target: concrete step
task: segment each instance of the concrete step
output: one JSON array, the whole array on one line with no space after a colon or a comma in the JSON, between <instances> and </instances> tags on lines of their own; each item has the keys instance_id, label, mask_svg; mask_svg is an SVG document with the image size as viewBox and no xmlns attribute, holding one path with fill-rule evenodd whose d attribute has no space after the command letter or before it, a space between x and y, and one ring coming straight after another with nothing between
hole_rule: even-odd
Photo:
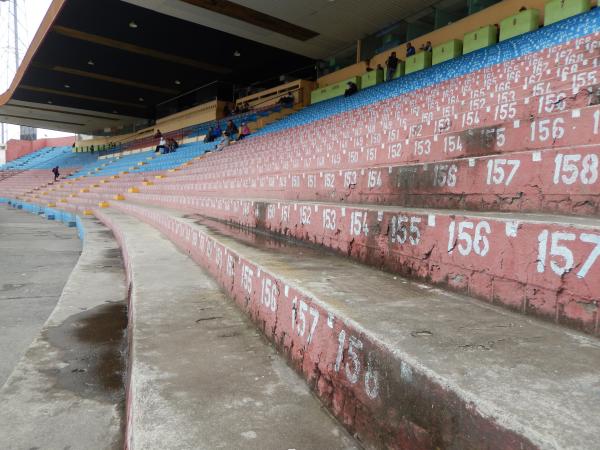
<instances>
[{"instance_id":1,"label":"concrete step","mask_svg":"<svg viewBox=\"0 0 600 450\"><path fill-rule=\"evenodd\" d=\"M244 176L257 176L284 172L357 170L371 167L418 163L433 163L450 159L504 154L508 158L510 153L526 150L544 150L550 148L564 148L597 144L600 131L600 105L594 104L586 107L535 114L525 119L494 119L469 125L453 131L447 128L428 135L415 134L404 137L401 128L387 128L378 132L359 134L356 139L344 145L338 135L344 129L353 128L352 124L332 126L321 125L323 133L308 137L299 132L282 135L268 135L244 142L234 151L230 149L209 155L203 163L182 171L179 176L204 174L208 179L220 179L231 169L243 169ZM360 122L362 118L356 117L353 122Z\"/></svg>"},{"instance_id":2,"label":"concrete step","mask_svg":"<svg viewBox=\"0 0 600 450\"><path fill-rule=\"evenodd\" d=\"M139 193L127 196L128 201L178 209L276 233L329 248L366 264L408 277L441 286L519 311L593 334L600 334L597 293L600 288L600 264L598 260L600 244L600 219L592 218L518 213L470 212L455 210L439 210L363 204L355 205L327 202L287 202L265 199L239 199L178 195L166 196Z\"/></svg>"},{"instance_id":3,"label":"concrete step","mask_svg":"<svg viewBox=\"0 0 600 450\"><path fill-rule=\"evenodd\" d=\"M420 285L325 252L217 223L161 209L121 203L113 207L153 225L208 271L305 378L326 406L362 441L375 447L410 448L510 449L519 448L578 449L595 448L600 421L600 404L596 401L600 379L600 343L597 339L530 319L465 297Z\"/></svg>"},{"instance_id":4,"label":"concrete step","mask_svg":"<svg viewBox=\"0 0 600 450\"><path fill-rule=\"evenodd\" d=\"M600 158L600 148L597 144L512 153L508 156L495 155L444 160L434 163L375 166L359 169L350 167L343 170L309 170L274 172L251 176L223 176L213 181L200 174L191 177L185 175L168 178L152 186L139 186L141 192L172 194L196 192L232 196L242 193L247 197L254 195L285 200L316 200L355 203L374 203L421 207L524 212L546 212L563 214L600 215L600 192L597 187L599 183L596 165Z\"/></svg>"},{"instance_id":5,"label":"concrete step","mask_svg":"<svg viewBox=\"0 0 600 450\"><path fill-rule=\"evenodd\" d=\"M133 283L130 302L130 366L128 396L127 444L129 449L206 449L223 448L256 449L357 449L361 446L330 416L326 413L301 380L263 339L254 327L221 291L218 285L191 260L153 228L138 220L112 210L101 210L96 214L112 228L119 240L126 258L128 277Z\"/></svg>"},{"instance_id":6,"label":"concrete step","mask_svg":"<svg viewBox=\"0 0 600 450\"><path fill-rule=\"evenodd\" d=\"M30 346L0 391L0 449L110 449L122 448L122 425L125 417L123 377L125 369L124 351L125 329L127 324L125 275L120 250L110 231L95 220L87 219L81 223L85 236L82 253L65 286L58 303L39 335Z\"/></svg>"}]
</instances>

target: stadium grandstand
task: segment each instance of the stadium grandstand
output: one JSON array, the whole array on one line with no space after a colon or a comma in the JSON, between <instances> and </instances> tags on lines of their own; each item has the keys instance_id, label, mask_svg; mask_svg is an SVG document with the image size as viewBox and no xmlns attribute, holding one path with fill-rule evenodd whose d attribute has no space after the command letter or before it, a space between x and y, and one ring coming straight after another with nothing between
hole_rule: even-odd
<instances>
[{"instance_id":1,"label":"stadium grandstand","mask_svg":"<svg viewBox=\"0 0 600 450\"><path fill-rule=\"evenodd\" d=\"M34 227L72 226L82 243L82 252L49 310L0 385L0 448L257 449L599 449L600 437L600 11L591 0L468 0L416 1L306 0L301 2L266 0L53 0L8 90L0 96L0 121L73 133L77 138L10 156L0 168L0 216L15 220L15 227L0 226L0 245L10 244L11 230L35 240ZM1 260L7 271L31 250L13 245ZM5 281L1 300L24 278L15 270L16 281Z\"/></svg>"}]
</instances>

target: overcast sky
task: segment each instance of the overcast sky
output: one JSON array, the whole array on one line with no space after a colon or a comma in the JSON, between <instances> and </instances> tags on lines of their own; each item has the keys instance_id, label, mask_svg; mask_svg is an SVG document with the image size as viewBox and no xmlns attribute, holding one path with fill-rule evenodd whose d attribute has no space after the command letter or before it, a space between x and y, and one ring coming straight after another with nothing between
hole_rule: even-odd
<instances>
[{"instance_id":1,"label":"overcast sky","mask_svg":"<svg viewBox=\"0 0 600 450\"><path fill-rule=\"evenodd\" d=\"M15 75L14 38L13 0L0 0L0 92L5 92ZM52 0L17 0L17 9L19 44L19 56L21 61ZM19 126L7 125L7 139L19 139ZM67 135L64 133L39 129L38 138L61 136Z\"/></svg>"}]
</instances>

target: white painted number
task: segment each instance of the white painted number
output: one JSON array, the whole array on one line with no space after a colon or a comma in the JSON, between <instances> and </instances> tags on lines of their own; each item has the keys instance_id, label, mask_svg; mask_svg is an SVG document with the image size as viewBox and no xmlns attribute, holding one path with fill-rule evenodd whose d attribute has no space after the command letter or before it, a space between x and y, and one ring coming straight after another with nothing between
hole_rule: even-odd
<instances>
[{"instance_id":1,"label":"white painted number","mask_svg":"<svg viewBox=\"0 0 600 450\"><path fill-rule=\"evenodd\" d=\"M520 160L494 159L488 161L487 166L488 169L486 182L488 185L493 184L499 185L503 183L507 186L510 184L520 165ZM510 166L508 174L505 170L506 166Z\"/></svg>"},{"instance_id":2,"label":"white painted number","mask_svg":"<svg viewBox=\"0 0 600 450\"><path fill-rule=\"evenodd\" d=\"M575 261L573 253L563 242L572 242L576 240L576 236L574 233L557 231L551 233L547 230L543 230L538 236L538 246L537 269L538 273L545 273L547 261L549 254L550 260L550 267L556 275L562 276L572 270L575 266ZM600 255L600 235L587 233L581 233L579 237L580 242L594 244L594 247L581 266L576 275L580 278L584 278ZM550 247L548 250L548 239L550 236Z\"/></svg>"},{"instance_id":3,"label":"white painted number","mask_svg":"<svg viewBox=\"0 0 600 450\"><path fill-rule=\"evenodd\" d=\"M425 154L426 155L430 154L431 150L431 141L427 139L428 140L416 140L415 143L414 155L416 155L420 156Z\"/></svg>"},{"instance_id":4,"label":"white painted number","mask_svg":"<svg viewBox=\"0 0 600 450\"><path fill-rule=\"evenodd\" d=\"M368 235L368 231L369 231L367 223L367 212L353 211L351 214L350 227L350 231L351 235L359 236L363 232L365 236Z\"/></svg>"},{"instance_id":5,"label":"white painted number","mask_svg":"<svg viewBox=\"0 0 600 450\"><path fill-rule=\"evenodd\" d=\"M363 347L362 341L351 335L348 340L347 359L344 365L344 370L346 377L351 384L356 384L361 378L362 367L360 354L362 353ZM366 360L366 368L364 375L364 385L365 391L369 398L374 399L379 395L379 372L374 368L373 353L368 353ZM345 330L341 330L338 336L338 349L335 362L334 369L337 373L341 369L344 358L344 349L346 341L346 334Z\"/></svg>"},{"instance_id":6,"label":"white painted number","mask_svg":"<svg viewBox=\"0 0 600 450\"><path fill-rule=\"evenodd\" d=\"M488 253L490 248L489 241L487 237L491 232L491 227L487 221L481 221L475 226L473 222L463 221L458 223L458 234L456 237L456 224L454 220L450 222L449 230L448 253L452 253L454 248L457 246L460 254L466 256L473 252L477 255L484 256ZM474 233L470 231L474 229Z\"/></svg>"},{"instance_id":7,"label":"white painted number","mask_svg":"<svg viewBox=\"0 0 600 450\"><path fill-rule=\"evenodd\" d=\"M262 304L273 312L275 312L277 308L277 301L279 294L279 290L275 282L268 278L263 278L262 282L261 301Z\"/></svg>"},{"instance_id":8,"label":"white painted number","mask_svg":"<svg viewBox=\"0 0 600 450\"><path fill-rule=\"evenodd\" d=\"M420 232L418 225L421 221L421 217L410 217L410 221L407 216L393 216L391 220L391 241L403 244L408 241L413 245L417 245L420 241Z\"/></svg>"},{"instance_id":9,"label":"white painted number","mask_svg":"<svg viewBox=\"0 0 600 450\"><path fill-rule=\"evenodd\" d=\"M295 329L298 336L303 338L307 329L307 320L306 313L308 312L312 319L307 338L307 345L312 342L319 319L319 313L317 309L308 306L307 303L302 300L298 301L295 297L292 302L292 329Z\"/></svg>"},{"instance_id":10,"label":"white painted number","mask_svg":"<svg viewBox=\"0 0 600 450\"><path fill-rule=\"evenodd\" d=\"M336 212L334 209L326 208L323 211L323 223L324 229L329 230L335 230L336 228Z\"/></svg>"},{"instance_id":11,"label":"white painted number","mask_svg":"<svg viewBox=\"0 0 600 450\"><path fill-rule=\"evenodd\" d=\"M443 187L445 186L452 187L456 186L457 178L458 167L454 164L436 164L434 167L434 171L433 186L436 187L436 186Z\"/></svg>"},{"instance_id":12,"label":"white painted number","mask_svg":"<svg viewBox=\"0 0 600 450\"><path fill-rule=\"evenodd\" d=\"M560 184L561 182L567 185L575 184L579 179L583 185L587 185L595 183L598 179L598 170L599 162L597 154L588 154L583 157L579 154L564 155L560 153L555 156L555 167L553 179L554 184Z\"/></svg>"},{"instance_id":13,"label":"white painted number","mask_svg":"<svg viewBox=\"0 0 600 450\"><path fill-rule=\"evenodd\" d=\"M252 292L252 278L254 274L253 270L251 268L244 264L242 268L242 278L241 280L242 286L247 293L251 294Z\"/></svg>"},{"instance_id":14,"label":"white painted number","mask_svg":"<svg viewBox=\"0 0 600 450\"><path fill-rule=\"evenodd\" d=\"M312 222L310 221L311 215L311 207L306 205L301 207L301 224L306 225L310 224Z\"/></svg>"},{"instance_id":15,"label":"white painted number","mask_svg":"<svg viewBox=\"0 0 600 450\"><path fill-rule=\"evenodd\" d=\"M547 119L531 122L531 133L530 138L531 142L535 142L537 140L544 142L551 138L552 140L561 139L564 135L564 118L558 117L553 120Z\"/></svg>"},{"instance_id":16,"label":"white painted number","mask_svg":"<svg viewBox=\"0 0 600 450\"><path fill-rule=\"evenodd\" d=\"M348 348L347 353L351 361L346 361L345 370L346 376L351 383L354 384L358 381L360 373L361 367L361 363L357 351L362 350L363 346L362 342L358 339L350 335Z\"/></svg>"},{"instance_id":17,"label":"white painted number","mask_svg":"<svg viewBox=\"0 0 600 450\"><path fill-rule=\"evenodd\" d=\"M369 169L367 182L368 188L375 188L380 187L382 186L382 182L381 173L379 170L370 170Z\"/></svg>"},{"instance_id":18,"label":"white painted number","mask_svg":"<svg viewBox=\"0 0 600 450\"><path fill-rule=\"evenodd\" d=\"M452 135L444 137L444 152L447 153L452 153L456 151L460 151L463 149L461 140L459 135Z\"/></svg>"}]
</instances>

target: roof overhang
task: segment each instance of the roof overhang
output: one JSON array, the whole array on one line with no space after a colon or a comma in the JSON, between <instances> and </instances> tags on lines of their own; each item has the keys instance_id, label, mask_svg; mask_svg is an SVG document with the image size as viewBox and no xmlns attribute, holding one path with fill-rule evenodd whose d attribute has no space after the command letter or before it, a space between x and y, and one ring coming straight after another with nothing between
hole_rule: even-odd
<instances>
[{"instance_id":1,"label":"roof overhang","mask_svg":"<svg viewBox=\"0 0 600 450\"><path fill-rule=\"evenodd\" d=\"M315 64L310 58L149 9L118 0L95 2L84 0L53 0L8 90L0 96L0 120L5 122L89 134L124 132L147 125L157 117L157 106L174 99L183 108L232 94L232 86L247 86L257 81L272 78L277 79L285 72ZM310 32L290 25L290 32L309 38ZM183 103L182 95L190 92Z\"/></svg>"},{"instance_id":2,"label":"roof overhang","mask_svg":"<svg viewBox=\"0 0 600 450\"><path fill-rule=\"evenodd\" d=\"M159 110L181 110L233 92L232 86L250 86L267 79L277 83L283 74L303 68L314 72L315 59L325 58L356 43L360 39L437 2L429 0L379 0L376 4L363 0L309 0L297 1L263 0L53 0L8 90L0 96L0 121L88 134L106 130L112 133L146 125L156 118ZM165 102L176 107L162 108Z\"/></svg>"}]
</instances>

